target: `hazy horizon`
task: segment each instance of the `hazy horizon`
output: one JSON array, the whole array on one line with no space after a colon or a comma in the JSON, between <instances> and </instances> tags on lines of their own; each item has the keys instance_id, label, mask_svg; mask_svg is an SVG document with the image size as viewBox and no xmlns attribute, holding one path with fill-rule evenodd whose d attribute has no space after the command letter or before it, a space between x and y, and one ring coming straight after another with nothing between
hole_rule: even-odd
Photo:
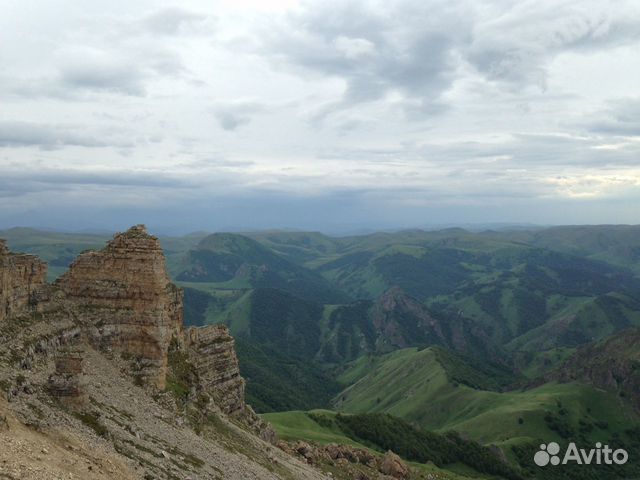
<instances>
[{"instance_id":1,"label":"hazy horizon","mask_svg":"<svg viewBox=\"0 0 640 480\"><path fill-rule=\"evenodd\" d=\"M0 229L22 224L63 230L116 229L143 222L156 231L297 229L333 232L394 229L447 224L640 224L640 62L640 4L632 1L559 1L525 2L511 0L399 1L357 1L237 0L166 2L149 1L39 2L28 0L6 4L0 23L1 58L0 89Z\"/></svg>"},{"instance_id":2,"label":"hazy horizon","mask_svg":"<svg viewBox=\"0 0 640 480\"><path fill-rule=\"evenodd\" d=\"M500 232L543 230L553 228L639 227L640 224L546 224L548 225L525 223L472 223L401 226L396 228L382 228L356 227L331 230L316 229L312 228L307 229L278 227L256 229L237 227L210 229L182 230L169 227L170 228L159 229L143 223L151 234L169 237L184 237L192 235L222 233L252 234L274 232L311 233L319 233L331 237L357 236L381 233L398 233L414 231L437 232L448 230L461 229L471 233L480 233L493 231ZM16 230L25 229L44 232L68 234L103 235L111 236L116 232L123 231L142 222L135 223L116 225L112 228L92 228L66 229L37 226L17 225L0 229L0 239L2 239L1 233Z\"/></svg>"}]
</instances>

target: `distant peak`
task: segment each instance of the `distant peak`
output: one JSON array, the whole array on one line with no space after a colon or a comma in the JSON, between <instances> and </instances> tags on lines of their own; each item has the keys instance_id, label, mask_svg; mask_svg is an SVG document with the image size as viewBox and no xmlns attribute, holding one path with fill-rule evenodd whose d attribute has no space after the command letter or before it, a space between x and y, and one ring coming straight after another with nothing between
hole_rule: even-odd
<instances>
[{"instance_id":1,"label":"distant peak","mask_svg":"<svg viewBox=\"0 0 640 480\"><path fill-rule=\"evenodd\" d=\"M410 296L401 288L397 286L393 286L387 290L378 298L377 303L384 310L391 311L398 307L410 305L420 302L418 302Z\"/></svg>"},{"instance_id":2,"label":"distant peak","mask_svg":"<svg viewBox=\"0 0 640 480\"><path fill-rule=\"evenodd\" d=\"M138 235L145 235L147 234L147 230L145 225L143 224L138 224L134 226L133 226L126 232L127 234Z\"/></svg>"},{"instance_id":3,"label":"distant peak","mask_svg":"<svg viewBox=\"0 0 640 480\"><path fill-rule=\"evenodd\" d=\"M119 232L114 235L114 239L119 238L127 238L152 237L147 231L147 227L143 224L139 224L129 228L125 233Z\"/></svg>"}]
</instances>

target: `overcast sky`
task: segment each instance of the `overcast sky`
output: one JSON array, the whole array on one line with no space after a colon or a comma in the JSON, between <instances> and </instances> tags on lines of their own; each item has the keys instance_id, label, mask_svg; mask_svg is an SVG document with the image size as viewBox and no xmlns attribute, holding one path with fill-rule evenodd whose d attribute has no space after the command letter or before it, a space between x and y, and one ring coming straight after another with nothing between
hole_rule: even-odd
<instances>
[{"instance_id":1,"label":"overcast sky","mask_svg":"<svg viewBox=\"0 0 640 480\"><path fill-rule=\"evenodd\" d=\"M145 223L157 231L176 233L197 230L291 228L338 231L464 223L503 222L550 224L603 223L640 223L640 3L636 0L523 1L429 0L384 1L196 0L170 3L133 0L0 0L0 229L17 225L69 229L121 229L132 223Z\"/></svg>"}]
</instances>

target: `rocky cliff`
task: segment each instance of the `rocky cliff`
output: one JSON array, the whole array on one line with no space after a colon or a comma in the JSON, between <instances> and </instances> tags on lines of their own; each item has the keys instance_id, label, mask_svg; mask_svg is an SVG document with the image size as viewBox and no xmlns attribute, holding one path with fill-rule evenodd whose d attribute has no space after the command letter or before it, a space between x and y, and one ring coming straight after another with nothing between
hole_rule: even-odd
<instances>
[{"instance_id":1,"label":"rocky cliff","mask_svg":"<svg viewBox=\"0 0 640 480\"><path fill-rule=\"evenodd\" d=\"M240 374L238 361L234 347L234 340L231 336L227 327L223 325L212 325L207 327L189 328L186 332L186 344L190 354L190 359L194 367L198 380L198 390L208 394L224 413L232 415L242 413L245 407L244 400L245 383Z\"/></svg>"},{"instance_id":2,"label":"rocky cliff","mask_svg":"<svg viewBox=\"0 0 640 480\"><path fill-rule=\"evenodd\" d=\"M148 234L141 224L116 235L103 250L83 253L73 263L68 271L54 285L65 293L67 301L81 311L81 318L92 326L91 337L103 345L138 358L141 369L137 373L143 380L154 384L161 389L165 387L166 381L167 349L172 338L182 334L182 292L170 282L165 266L165 258L158 239Z\"/></svg>"},{"instance_id":3,"label":"rocky cliff","mask_svg":"<svg viewBox=\"0 0 640 480\"><path fill-rule=\"evenodd\" d=\"M26 309L30 306L34 306L40 293L46 284L47 264L35 256L11 253L8 249L4 240L0 240L0 322L13 315Z\"/></svg>"}]
</instances>

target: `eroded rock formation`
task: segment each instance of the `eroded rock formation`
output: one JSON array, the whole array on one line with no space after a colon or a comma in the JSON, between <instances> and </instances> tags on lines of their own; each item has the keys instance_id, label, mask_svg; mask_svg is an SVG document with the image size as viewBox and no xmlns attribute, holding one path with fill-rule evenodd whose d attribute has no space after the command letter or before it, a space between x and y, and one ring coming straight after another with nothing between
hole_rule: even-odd
<instances>
[{"instance_id":1,"label":"eroded rock formation","mask_svg":"<svg viewBox=\"0 0 640 480\"><path fill-rule=\"evenodd\" d=\"M244 399L245 381L240 375L239 366L234 346L234 340L226 326L222 325L212 325L204 327L190 328L185 331L186 345L190 352L191 361L195 368L199 384L198 388L208 394L225 414L237 415L245 408Z\"/></svg>"},{"instance_id":2,"label":"eroded rock formation","mask_svg":"<svg viewBox=\"0 0 640 480\"><path fill-rule=\"evenodd\" d=\"M138 225L123 233L116 234L103 250L83 253L74 262L68 271L54 285L66 294L67 301L82 311L80 317L94 327L91 333L92 338L103 345L138 358L141 369L137 374L146 382L155 384L159 388L164 388L166 379L167 350L172 337L181 335L182 325L182 291L170 282L165 266L165 259L158 238L148 234L144 226Z\"/></svg>"},{"instance_id":3,"label":"eroded rock formation","mask_svg":"<svg viewBox=\"0 0 640 480\"><path fill-rule=\"evenodd\" d=\"M47 264L35 256L22 254L11 253L7 247L4 240L0 240L0 322L13 315L22 311L35 304L40 294L46 285Z\"/></svg>"},{"instance_id":4,"label":"eroded rock formation","mask_svg":"<svg viewBox=\"0 0 640 480\"><path fill-rule=\"evenodd\" d=\"M52 396L71 408L79 409L87 404L87 397L83 383L83 363L84 359L82 350L76 349L63 351L57 357L55 361L55 372L49 377L48 384L48 388Z\"/></svg>"}]
</instances>

